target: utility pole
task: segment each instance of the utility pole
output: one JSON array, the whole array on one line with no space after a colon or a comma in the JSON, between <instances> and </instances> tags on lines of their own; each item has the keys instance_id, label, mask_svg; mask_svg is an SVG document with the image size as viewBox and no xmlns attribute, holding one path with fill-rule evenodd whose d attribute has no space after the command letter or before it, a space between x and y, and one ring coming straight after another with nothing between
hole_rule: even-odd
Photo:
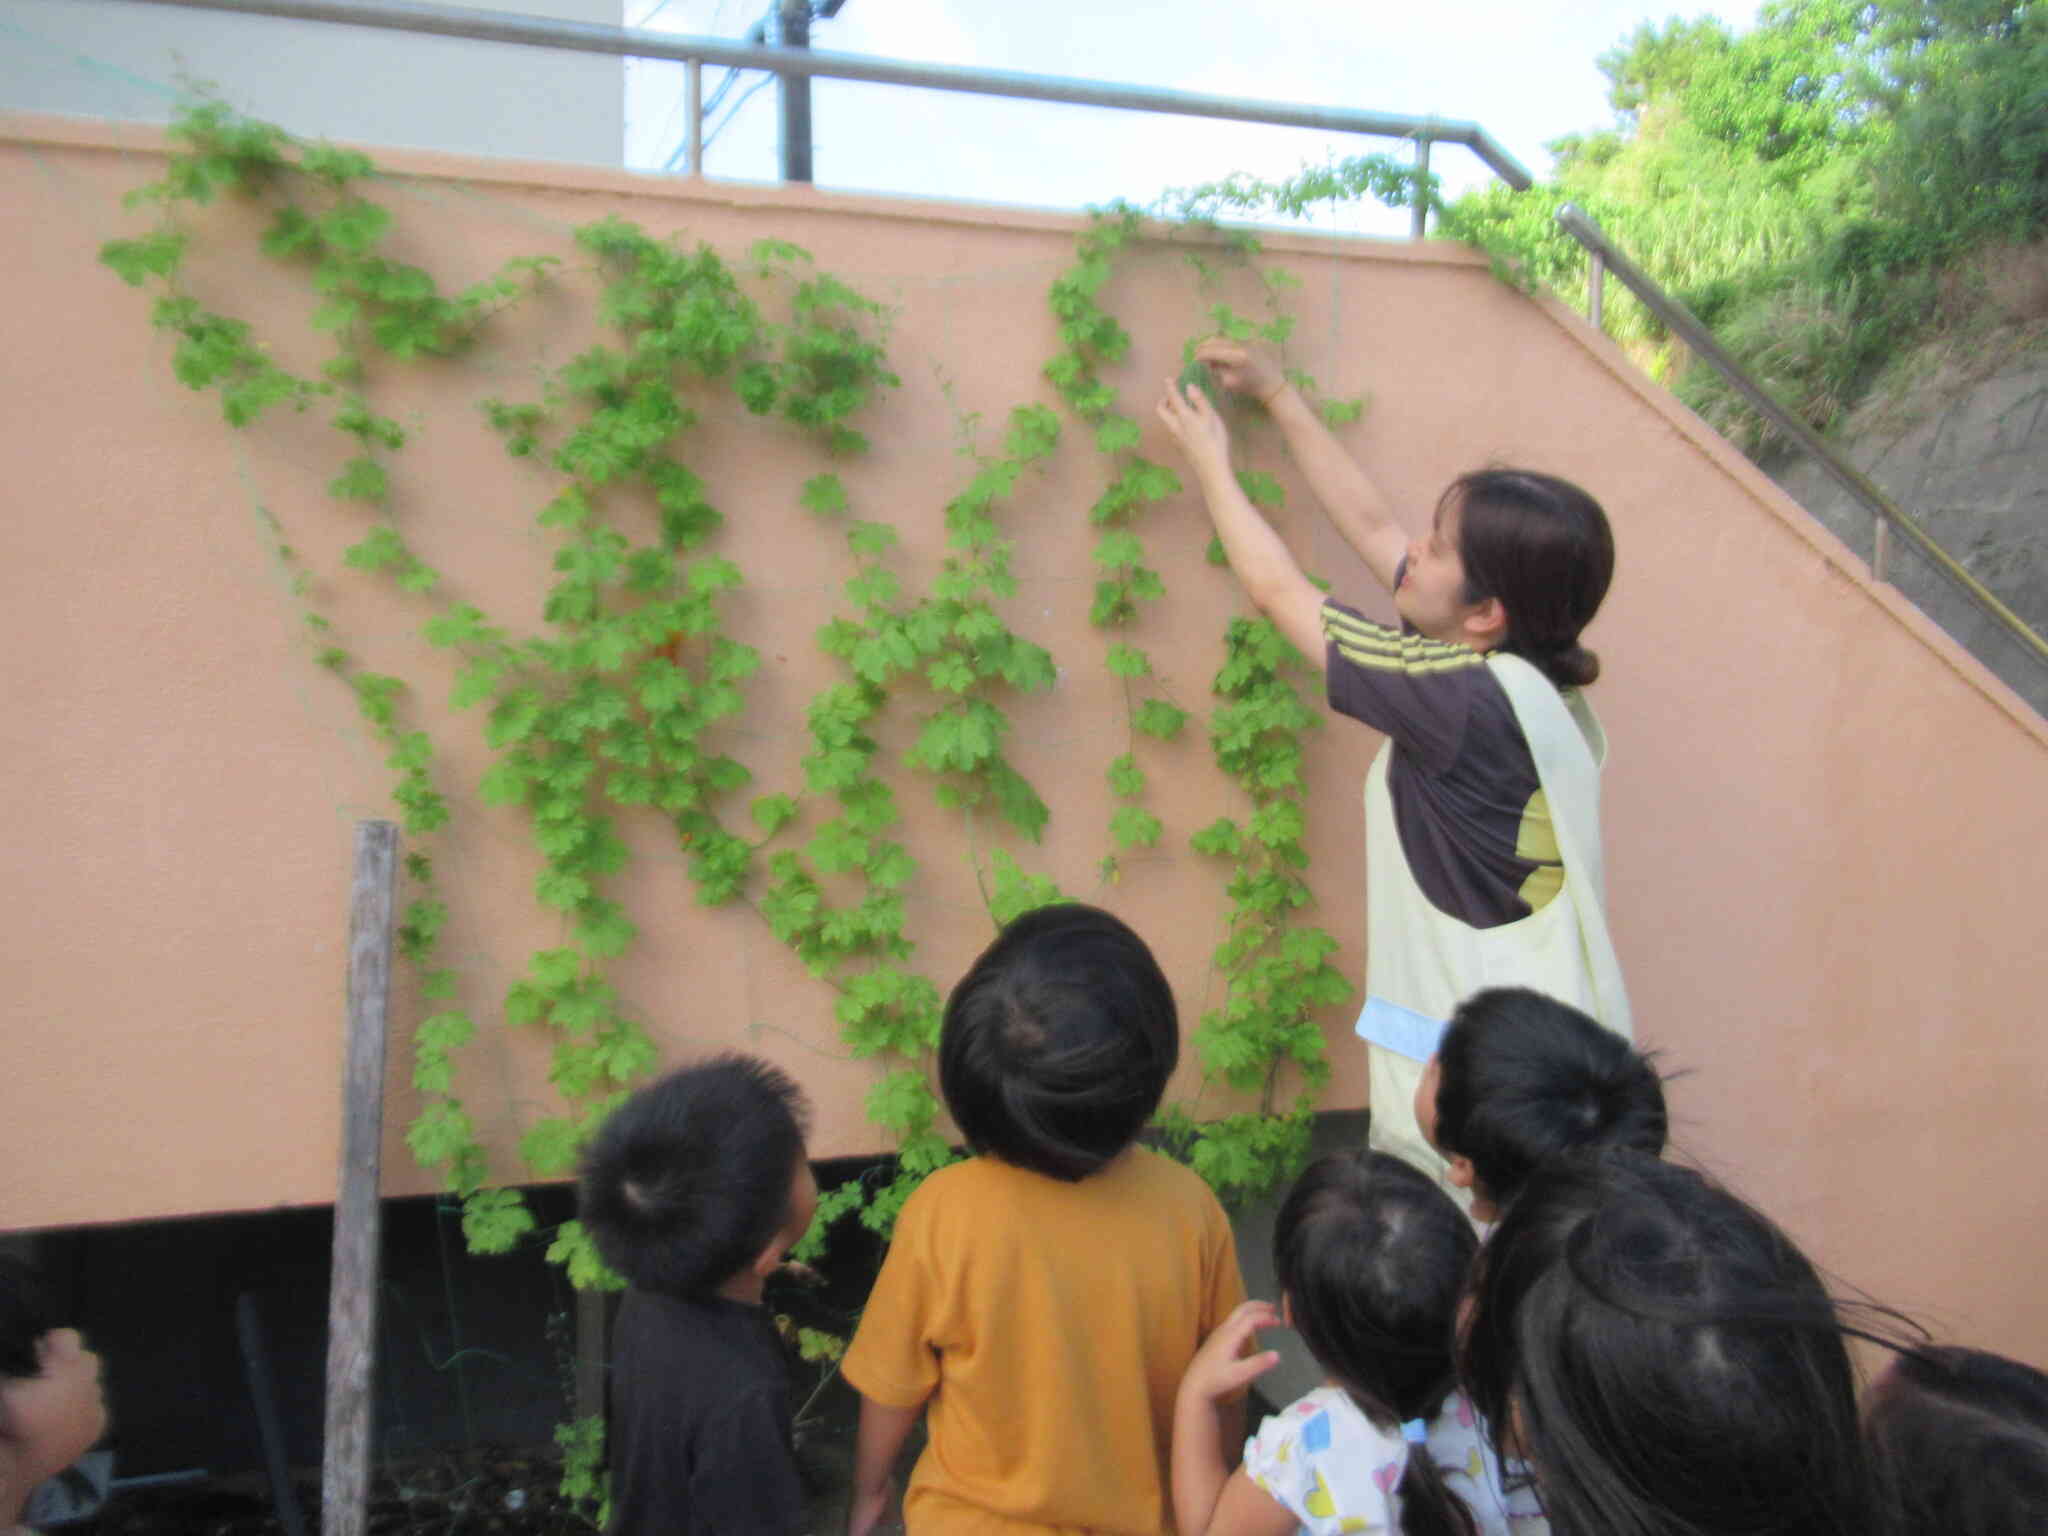
<instances>
[{"instance_id":1,"label":"utility pole","mask_svg":"<svg viewBox=\"0 0 2048 1536\"><path fill-rule=\"evenodd\" d=\"M807 75L784 75L780 81L781 111L781 175L786 182L810 183L813 178L813 142L811 100L811 78ZM846 0L777 0L777 30L780 47L808 50L810 46L810 29L813 19L831 19L839 12Z\"/></svg>"},{"instance_id":2,"label":"utility pole","mask_svg":"<svg viewBox=\"0 0 2048 1536\"><path fill-rule=\"evenodd\" d=\"M781 77L781 174L785 182L810 183L813 179L813 151L810 76L792 74ZM778 21L778 41L781 47L808 50L810 46L811 0L779 0Z\"/></svg>"}]
</instances>

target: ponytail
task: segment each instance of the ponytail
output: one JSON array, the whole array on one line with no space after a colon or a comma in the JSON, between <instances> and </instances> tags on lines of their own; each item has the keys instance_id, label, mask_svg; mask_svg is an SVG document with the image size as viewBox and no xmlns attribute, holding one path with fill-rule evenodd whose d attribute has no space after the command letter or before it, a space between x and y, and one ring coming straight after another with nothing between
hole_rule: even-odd
<instances>
[{"instance_id":1,"label":"ponytail","mask_svg":"<svg viewBox=\"0 0 2048 1536\"><path fill-rule=\"evenodd\" d=\"M1586 687L1596 681L1600 673L1600 663L1596 653L1576 643L1563 651L1547 655L1531 655L1520 651L1511 643L1500 647L1514 654L1521 654L1542 672L1560 690Z\"/></svg>"},{"instance_id":2,"label":"ponytail","mask_svg":"<svg viewBox=\"0 0 2048 1536\"><path fill-rule=\"evenodd\" d=\"M1485 988L1461 1001L1439 1043L1434 1141L1446 1156L1469 1159L1480 1189L1503 1210L1538 1167L1565 1153L1620 1146L1655 1157L1664 1150L1669 1125L1662 1081L1652 1060L1578 1009L1527 988Z\"/></svg>"},{"instance_id":3,"label":"ponytail","mask_svg":"<svg viewBox=\"0 0 2048 1536\"><path fill-rule=\"evenodd\" d=\"M1457 509L1459 554L1465 575L1464 602L1498 599L1507 616L1507 630L1498 648L1529 661L1561 689L1588 686L1600 672L1598 657L1579 643L1581 630L1595 617L1611 582L1615 558L1612 531L1601 505L1577 485L1553 476L1521 470L1491 469L1472 472L1453 482L1439 502L1440 512Z\"/></svg>"},{"instance_id":4,"label":"ponytail","mask_svg":"<svg viewBox=\"0 0 2048 1536\"><path fill-rule=\"evenodd\" d=\"M1401 1504L1400 1529L1403 1536L1478 1536L1476 1521L1465 1501L1449 1487L1426 1441L1408 1443L1406 1463L1397 1489ZM1425 1421L1412 1419L1408 1424L1419 1424Z\"/></svg>"}]
</instances>

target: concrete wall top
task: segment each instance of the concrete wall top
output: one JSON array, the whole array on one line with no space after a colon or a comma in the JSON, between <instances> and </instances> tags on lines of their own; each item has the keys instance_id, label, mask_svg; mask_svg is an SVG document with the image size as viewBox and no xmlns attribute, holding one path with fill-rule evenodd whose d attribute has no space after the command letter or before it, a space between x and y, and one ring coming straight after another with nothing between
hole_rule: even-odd
<instances>
[{"instance_id":1,"label":"concrete wall top","mask_svg":"<svg viewBox=\"0 0 2048 1536\"><path fill-rule=\"evenodd\" d=\"M1485 461L1519 462L1579 479L1610 509L1620 549L1615 590L1590 636L1606 668L1593 695L1613 741L1605 794L1610 892L1642 1037L1674 1071L1675 1148L1757 1199L1839 1276L1976 1343L2048 1360L2036 1278L2048 1264L2048 1185L2021 1158L2048 1101L2048 1046L2032 1015L2048 981L2039 851L2048 845L2048 729L1574 315L1498 284L1469 252L1285 236L1266 253L1302 278L1291 360L1372 408L1345 439L1418 526L1451 476ZM536 864L522 822L466 793L488 761L477 721L439 708L452 666L416 639L430 606L354 580L338 563L361 518L323 495L343 451L316 413L234 433L171 377L145 301L93 263L100 241L136 230L118 199L157 168L153 137L136 131L0 117L0 253L12 278L0 427L13 523L0 669L9 702L12 823L0 1221L25 1227L331 1199L349 824L387 811L388 777L342 690L307 661L260 514L276 516L365 664L413 677L458 807L434 854L454 893L449 955L472 977L483 1036L464 1058L462 1089L508 1168L511 1143L550 1104L542 1042L489 1024L525 953L556 938L528 896ZM1056 343L1045 288L1073 257L1074 218L387 155L407 256L463 281L518 253L569 253L571 227L611 213L732 255L771 235L893 307L889 352L903 383L864 422L875 448L842 469L856 512L895 523L913 586L940 558L942 508L973 472L958 444L992 445L1012 405L1054 401L1038 370ZM1002 513L1023 585L1007 616L1059 662L1058 687L1015 706L1014 756L1055 812L1041 848L977 828L1075 896L1111 904L1156 942L1191 1026L1217 999L1210 959L1225 909L1215 868L1185 850L1188 833L1243 804L1212 766L1200 721L1173 747L1140 747L1167 837L1105 887L1106 762L1126 746L1123 706L1086 619L1100 459L1071 421L1060 451ZM395 460L401 518L457 596L524 630L535 628L552 545L532 518L558 482L505 456L471 409L478 395L531 396L542 372L590 344L589 281L572 268L554 290L506 315L471 357L377 380L414 439ZM643 827L621 891L645 930L614 978L675 1060L729 1045L762 1051L799 1074L818 1103L817 1154L875 1150L860 1102L879 1069L844 1057L825 988L806 977L751 910L695 907L682 854ZM719 411L686 445L728 522L719 549L747 572L731 625L769 658L731 745L765 790L796 787L803 700L837 674L810 637L840 601L844 551L795 501L820 458L783 427ZM1170 696L1204 716L1235 585L1202 559L1208 529L1191 494L1154 509L1142 531L1170 593L1140 628ZM1105 293L1135 339L1115 379L1157 459L1172 456L1148 408L1215 301L1257 307L1247 272L1205 290L1175 248L1136 254ZM1338 965L1362 974L1360 781L1378 738L1336 719L1310 743L1317 918L1344 942ZM898 782L921 872L908 893L919 967L943 988L991 931L957 823L907 771ZM208 214L190 278L304 365L318 356L294 288L242 254L253 214ZM1242 430L1243 457L1289 487L1281 528L1338 591L1385 613L1261 427ZM409 994L395 1004L387 1184L424 1189L397 1137L413 1105L401 1043L422 1009ZM1362 1103L1364 1066L1344 1006L1328 1011L1335 1107ZM906 700L886 733L900 753L918 712Z\"/></svg>"}]
</instances>

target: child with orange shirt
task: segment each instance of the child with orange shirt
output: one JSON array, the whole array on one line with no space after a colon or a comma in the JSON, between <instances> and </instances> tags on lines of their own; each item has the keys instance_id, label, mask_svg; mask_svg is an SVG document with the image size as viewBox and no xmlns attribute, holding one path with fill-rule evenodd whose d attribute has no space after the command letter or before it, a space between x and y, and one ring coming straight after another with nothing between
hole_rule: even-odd
<instances>
[{"instance_id":1,"label":"child with orange shirt","mask_svg":"<svg viewBox=\"0 0 2048 1536\"><path fill-rule=\"evenodd\" d=\"M1179 1056L1175 999L1147 946L1115 916L1091 907L1066 903L1036 910L1009 924L951 993L938 1046L942 1096L975 1156L935 1173L908 1201L843 1369L863 1398L848 1536L867 1536L886 1513L895 1458L919 1413L927 1413L929 1441L903 1499L908 1533L1171 1532L1168 1460L1179 1377L1203 1341L1244 1299L1229 1221L1205 1184L1187 1169L1133 1142L1154 1112Z\"/></svg>"}]
</instances>

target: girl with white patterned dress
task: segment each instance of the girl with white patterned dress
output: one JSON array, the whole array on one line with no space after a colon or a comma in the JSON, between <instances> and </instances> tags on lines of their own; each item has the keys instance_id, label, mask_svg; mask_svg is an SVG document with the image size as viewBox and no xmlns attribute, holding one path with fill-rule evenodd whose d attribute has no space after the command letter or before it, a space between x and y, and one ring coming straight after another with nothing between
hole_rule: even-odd
<instances>
[{"instance_id":1,"label":"girl with white patterned dress","mask_svg":"<svg viewBox=\"0 0 2048 1536\"><path fill-rule=\"evenodd\" d=\"M1182 1536L1276 1536L1382 1532L1419 1536L1548 1536L1532 1490L1507 1486L1485 1425L1454 1386L1452 1351L1457 1305L1477 1244L1471 1224L1435 1182L1393 1156L1360 1149L1325 1156L1303 1173L1280 1209L1273 1242L1282 1303L1247 1302L1210 1336L1185 1372L1177 1399L1171 1470L1176 1527ZM1225 1457L1219 1406L1279 1361L1275 1352L1243 1354L1260 1327L1292 1326L1329 1377L1326 1383L1265 1421L1234 1472Z\"/></svg>"}]
</instances>

